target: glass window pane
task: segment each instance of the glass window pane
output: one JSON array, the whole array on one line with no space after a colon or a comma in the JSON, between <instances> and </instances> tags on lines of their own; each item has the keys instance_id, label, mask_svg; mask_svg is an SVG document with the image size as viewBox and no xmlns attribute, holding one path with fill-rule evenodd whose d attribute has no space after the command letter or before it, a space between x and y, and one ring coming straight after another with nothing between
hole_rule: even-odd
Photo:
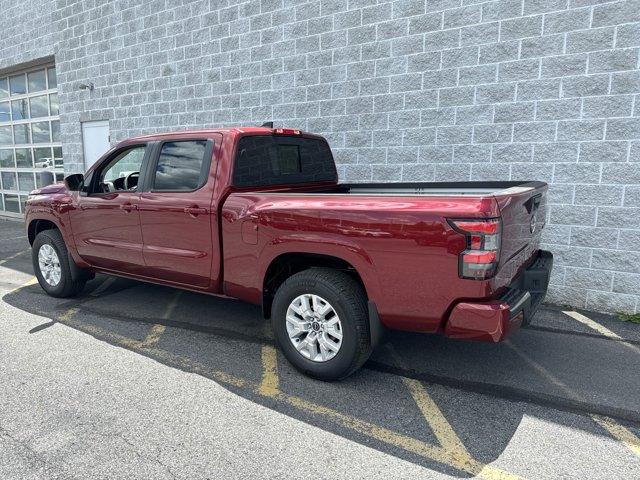
<instances>
[{"instance_id":1,"label":"glass window pane","mask_svg":"<svg viewBox=\"0 0 640 480\"><path fill-rule=\"evenodd\" d=\"M53 149L54 165L55 168L62 168L64 167L62 154L62 147L54 147Z\"/></svg>"},{"instance_id":2,"label":"glass window pane","mask_svg":"<svg viewBox=\"0 0 640 480\"><path fill-rule=\"evenodd\" d=\"M50 129L49 122L36 122L31 124L32 128L32 137L33 143L50 143Z\"/></svg>"},{"instance_id":3,"label":"glass window pane","mask_svg":"<svg viewBox=\"0 0 640 480\"><path fill-rule=\"evenodd\" d=\"M33 97L29 99L30 107L30 113L32 118L40 117L49 116L47 96L43 95L44 96Z\"/></svg>"},{"instance_id":4,"label":"glass window pane","mask_svg":"<svg viewBox=\"0 0 640 480\"><path fill-rule=\"evenodd\" d=\"M19 190L29 192L35 189L34 173L30 172L18 172Z\"/></svg>"},{"instance_id":5,"label":"glass window pane","mask_svg":"<svg viewBox=\"0 0 640 480\"><path fill-rule=\"evenodd\" d=\"M0 195L0 210L4 210L4 204L3 195Z\"/></svg>"},{"instance_id":6,"label":"glass window pane","mask_svg":"<svg viewBox=\"0 0 640 480\"><path fill-rule=\"evenodd\" d=\"M62 182L64 179L64 173L57 173L59 172L55 173L55 179L56 183Z\"/></svg>"},{"instance_id":7,"label":"glass window pane","mask_svg":"<svg viewBox=\"0 0 640 480\"><path fill-rule=\"evenodd\" d=\"M58 120L55 120L51 121L51 134L52 142L59 142L60 140L60 123Z\"/></svg>"},{"instance_id":8,"label":"glass window pane","mask_svg":"<svg viewBox=\"0 0 640 480\"><path fill-rule=\"evenodd\" d=\"M105 167L106 169L101 172L100 178L101 182L108 181L112 181L118 178L124 177L133 172L139 172L140 170L145 151L145 147L134 147L118 155Z\"/></svg>"},{"instance_id":9,"label":"glass window pane","mask_svg":"<svg viewBox=\"0 0 640 480\"><path fill-rule=\"evenodd\" d=\"M2 182L4 190L17 190L16 172L1 172Z\"/></svg>"},{"instance_id":10,"label":"glass window pane","mask_svg":"<svg viewBox=\"0 0 640 480\"><path fill-rule=\"evenodd\" d=\"M42 171L36 173L36 178L37 188L41 188L55 183L55 177L54 172L48 171Z\"/></svg>"},{"instance_id":11,"label":"glass window pane","mask_svg":"<svg viewBox=\"0 0 640 480\"><path fill-rule=\"evenodd\" d=\"M15 168L13 153L13 149L4 149L0 151L0 168Z\"/></svg>"},{"instance_id":12,"label":"glass window pane","mask_svg":"<svg viewBox=\"0 0 640 480\"><path fill-rule=\"evenodd\" d=\"M45 69L27 73L28 79L28 84L29 92L35 92L47 89L46 88Z\"/></svg>"},{"instance_id":13,"label":"glass window pane","mask_svg":"<svg viewBox=\"0 0 640 480\"><path fill-rule=\"evenodd\" d=\"M52 156L51 149L47 147L48 148L38 148L34 149L35 163L35 168L50 168L54 165Z\"/></svg>"},{"instance_id":14,"label":"glass window pane","mask_svg":"<svg viewBox=\"0 0 640 480\"><path fill-rule=\"evenodd\" d=\"M50 106L50 111L51 111L50 115L54 116L59 115L59 106L58 95L56 94L51 94L50 96L49 94Z\"/></svg>"},{"instance_id":15,"label":"glass window pane","mask_svg":"<svg viewBox=\"0 0 640 480\"><path fill-rule=\"evenodd\" d=\"M4 78L0 78L0 99L8 98L9 94L8 87L8 82L6 77L2 77Z\"/></svg>"},{"instance_id":16,"label":"glass window pane","mask_svg":"<svg viewBox=\"0 0 640 480\"><path fill-rule=\"evenodd\" d=\"M11 95L24 94L26 93L26 82L24 73L16 76L9 77L10 91Z\"/></svg>"},{"instance_id":17,"label":"glass window pane","mask_svg":"<svg viewBox=\"0 0 640 480\"><path fill-rule=\"evenodd\" d=\"M21 120L29 118L27 99L16 100L11 102L11 106L12 110L13 120Z\"/></svg>"},{"instance_id":18,"label":"glass window pane","mask_svg":"<svg viewBox=\"0 0 640 480\"><path fill-rule=\"evenodd\" d=\"M18 168L33 168L33 164L32 153L31 149L27 148L21 148L15 150L16 163Z\"/></svg>"},{"instance_id":19,"label":"glass window pane","mask_svg":"<svg viewBox=\"0 0 640 480\"><path fill-rule=\"evenodd\" d=\"M176 191L189 191L194 190L201 185L202 177L202 167L204 160L204 154L206 147L206 141L184 141L180 142L168 142L163 144L156 169L154 183L154 190Z\"/></svg>"},{"instance_id":20,"label":"glass window pane","mask_svg":"<svg viewBox=\"0 0 640 480\"><path fill-rule=\"evenodd\" d=\"M14 138L15 144L26 144L30 143L29 136L29 124L21 124L19 125L14 125L13 130L14 128Z\"/></svg>"},{"instance_id":21,"label":"glass window pane","mask_svg":"<svg viewBox=\"0 0 640 480\"><path fill-rule=\"evenodd\" d=\"M335 165L329 148L326 142L322 140L289 137L269 136L249 136L241 138L238 145L238 155L236 159L234 175L234 183L238 186L250 186L327 181L336 178Z\"/></svg>"},{"instance_id":22,"label":"glass window pane","mask_svg":"<svg viewBox=\"0 0 640 480\"><path fill-rule=\"evenodd\" d=\"M19 213L20 213L19 200L19 199L18 195L5 195L5 210L10 212Z\"/></svg>"},{"instance_id":23,"label":"glass window pane","mask_svg":"<svg viewBox=\"0 0 640 480\"><path fill-rule=\"evenodd\" d=\"M11 128L10 126L2 126L4 127L0 127L0 145L9 145L13 144Z\"/></svg>"},{"instance_id":24,"label":"glass window pane","mask_svg":"<svg viewBox=\"0 0 640 480\"><path fill-rule=\"evenodd\" d=\"M0 102L0 122L4 122L9 121L11 120L10 113L10 103L8 102Z\"/></svg>"},{"instance_id":25,"label":"glass window pane","mask_svg":"<svg viewBox=\"0 0 640 480\"><path fill-rule=\"evenodd\" d=\"M49 68L47 69L48 79L48 88L50 89L57 88L56 69L54 68Z\"/></svg>"}]
</instances>

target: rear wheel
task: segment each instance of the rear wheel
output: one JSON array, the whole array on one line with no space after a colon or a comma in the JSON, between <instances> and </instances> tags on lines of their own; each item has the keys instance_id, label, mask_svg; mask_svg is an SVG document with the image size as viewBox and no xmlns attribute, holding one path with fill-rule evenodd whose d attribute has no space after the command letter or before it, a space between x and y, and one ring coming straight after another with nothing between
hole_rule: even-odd
<instances>
[{"instance_id":1,"label":"rear wheel","mask_svg":"<svg viewBox=\"0 0 640 480\"><path fill-rule=\"evenodd\" d=\"M361 285L345 273L337 270L318 268L303 271L293 275L282 284L275 295L272 312L272 323L275 336L286 358L300 371L315 378L326 380L336 380L348 376L360 367L368 358L371 352L366 295Z\"/></svg>"},{"instance_id":2,"label":"rear wheel","mask_svg":"<svg viewBox=\"0 0 640 480\"><path fill-rule=\"evenodd\" d=\"M36 237L32 246L32 259L34 271L39 283L48 295L55 297L64 298L73 296L79 293L85 287L86 279L73 280L69 264L69 254L61 234L57 228L40 232Z\"/></svg>"}]
</instances>

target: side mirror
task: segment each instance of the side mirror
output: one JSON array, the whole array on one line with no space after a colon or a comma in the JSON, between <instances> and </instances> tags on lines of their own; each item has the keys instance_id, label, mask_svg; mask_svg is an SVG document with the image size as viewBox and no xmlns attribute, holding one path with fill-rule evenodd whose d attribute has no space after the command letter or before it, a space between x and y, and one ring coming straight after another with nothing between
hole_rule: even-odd
<instances>
[{"instance_id":1,"label":"side mirror","mask_svg":"<svg viewBox=\"0 0 640 480\"><path fill-rule=\"evenodd\" d=\"M84 181L84 174L73 174L65 177L64 181L65 185L69 191L78 191L82 188Z\"/></svg>"}]
</instances>

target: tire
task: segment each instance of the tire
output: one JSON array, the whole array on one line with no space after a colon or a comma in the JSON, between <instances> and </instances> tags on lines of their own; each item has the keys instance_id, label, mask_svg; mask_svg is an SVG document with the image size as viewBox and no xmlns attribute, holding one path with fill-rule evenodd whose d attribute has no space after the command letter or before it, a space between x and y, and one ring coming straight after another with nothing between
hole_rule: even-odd
<instances>
[{"instance_id":1,"label":"tire","mask_svg":"<svg viewBox=\"0 0 640 480\"><path fill-rule=\"evenodd\" d=\"M272 325L275 338L287 360L297 369L303 373L314 378L326 381L338 380L347 377L361 367L370 356L372 349L369 328L367 302L367 297L361 285L344 272L326 268L313 268L292 275L280 286L275 295L272 311ZM336 314L330 313L326 316L331 320L312 322L323 324L318 327L324 330L304 330L297 339L292 339L288 330L287 314L298 299L306 295L315 296L311 302L321 306L319 310L328 304ZM335 355L331 358L312 360L299 351L294 342L303 342L310 333L324 337L323 346L319 341L311 352L317 352L316 356ZM339 318L340 330L342 336L339 350L335 353L324 348L324 353L320 352L326 343L326 335L335 344L330 328L334 328L337 323L335 317ZM296 321L304 316L296 314ZM335 326L329 326L332 318ZM312 323L305 322L305 328Z\"/></svg>"},{"instance_id":2,"label":"tire","mask_svg":"<svg viewBox=\"0 0 640 480\"><path fill-rule=\"evenodd\" d=\"M32 259L34 271L40 285L47 294L53 297L64 298L75 296L82 291L86 283L86 279L78 279L74 280L71 273L69 254L60 231L56 229L51 229L40 232L36 237L32 246ZM57 257L59 266L60 278L58 282L53 285L51 279L47 280L40 266L39 255L42 248L46 251L51 247Z\"/></svg>"}]
</instances>

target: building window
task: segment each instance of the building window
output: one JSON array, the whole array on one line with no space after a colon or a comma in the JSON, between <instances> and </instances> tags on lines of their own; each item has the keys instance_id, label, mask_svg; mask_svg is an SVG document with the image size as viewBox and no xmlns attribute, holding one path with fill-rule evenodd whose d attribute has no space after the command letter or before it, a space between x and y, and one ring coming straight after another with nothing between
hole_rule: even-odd
<instances>
[{"instance_id":1,"label":"building window","mask_svg":"<svg viewBox=\"0 0 640 480\"><path fill-rule=\"evenodd\" d=\"M0 214L21 214L24 210L24 203L30 191L62 180L64 175L60 134L59 109L55 69L52 65L31 68L22 72L0 76Z\"/></svg>"}]
</instances>

